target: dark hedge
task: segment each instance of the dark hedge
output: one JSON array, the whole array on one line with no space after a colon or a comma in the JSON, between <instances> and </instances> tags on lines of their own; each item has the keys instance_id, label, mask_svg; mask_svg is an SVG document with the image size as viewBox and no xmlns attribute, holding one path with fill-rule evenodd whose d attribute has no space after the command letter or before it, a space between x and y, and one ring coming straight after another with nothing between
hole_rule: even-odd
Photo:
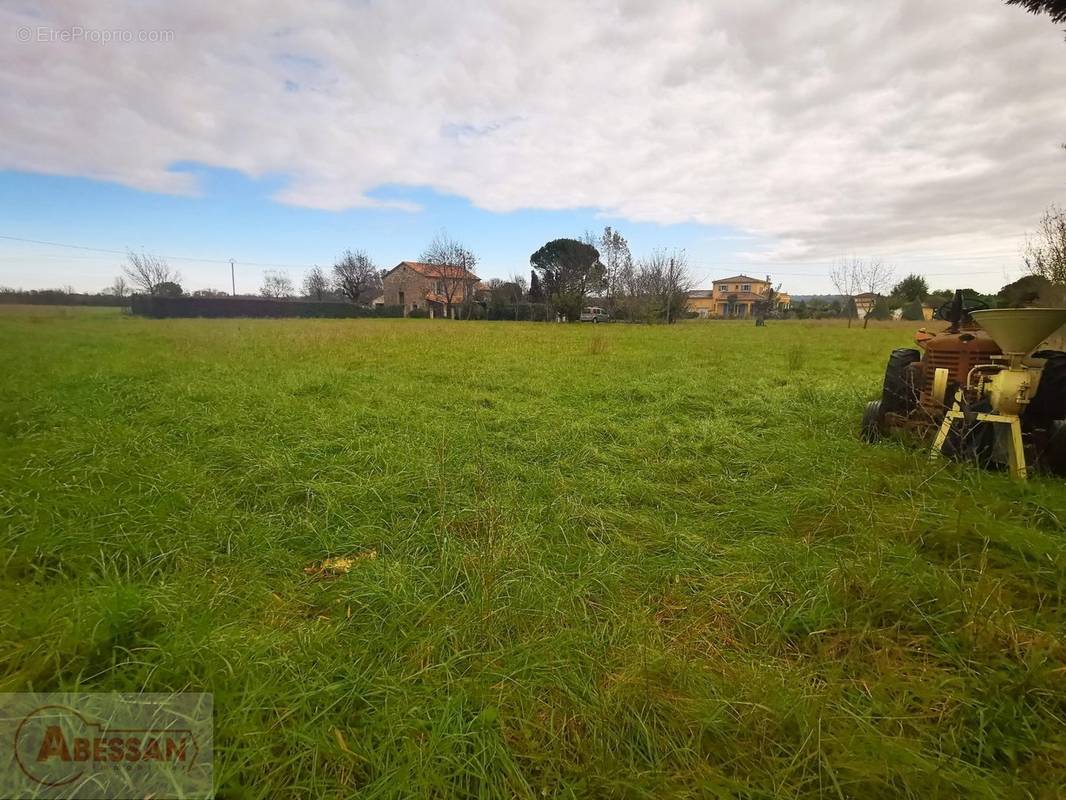
<instances>
[{"instance_id":1,"label":"dark hedge","mask_svg":"<svg viewBox=\"0 0 1066 800\"><path fill-rule=\"evenodd\" d=\"M399 306L370 308L343 302L328 302L238 297L205 298L189 297L163 297L143 295L135 295L132 299L132 310L134 314L156 318L187 317L219 318L226 317L276 318L287 317L350 318L357 317L403 317L403 309Z\"/></svg>"},{"instance_id":2,"label":"dark hedge","mask_svg":"<svg viewBox=\"0 0 1066 800\"><path fill-rule=\"evenodd\" d=\"M130 305L130 298L112 295L72 293L57 289L35 290L5 290L0 290L0 303L9 304L56 305L79 306L113 306L122 307Z\"/></svg>"}]
</instances>

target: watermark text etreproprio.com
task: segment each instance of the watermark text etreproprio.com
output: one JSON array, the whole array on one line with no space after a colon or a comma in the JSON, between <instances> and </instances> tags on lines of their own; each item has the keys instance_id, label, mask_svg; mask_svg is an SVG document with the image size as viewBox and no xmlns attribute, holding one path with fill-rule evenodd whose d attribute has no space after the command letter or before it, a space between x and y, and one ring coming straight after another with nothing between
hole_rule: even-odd
<instances>
[{"instance_id":1,"label":"watermark text etreproprio.com","mask_svg":"<svg viewBox=\"0 0 1066 800\"><path fill-rule=\"evenodd\" d=\"M21 26L16 29L16 40L20 43L80 43L97 44L170 43L174 41L175 35L174 30L164 29L116 29L94 28L75 25L68 27L38 26Z\"/></svg>"}]
</instances>

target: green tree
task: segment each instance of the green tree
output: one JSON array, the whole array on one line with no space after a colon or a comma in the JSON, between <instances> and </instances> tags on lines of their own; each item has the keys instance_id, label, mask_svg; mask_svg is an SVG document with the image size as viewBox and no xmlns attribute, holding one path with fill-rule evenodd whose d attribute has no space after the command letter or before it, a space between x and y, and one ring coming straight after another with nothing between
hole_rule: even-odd
<instances>
[{"instance_id":1,"label":"green tree","mask_svg":"<svg viewBox=\"0 0 1066 800\"><path fill-rule=\"evenodd\" d=\"M908 275L893 287L891 294L898 302L902 304L913 300L922 301L929 295L929 289L927 281L923 276L914 273Z\"/></svg>"},{"instance_id":2,"label":"green tree","mask_svg":"<svg viewBox=\"0 0 1066 800\"><path fill-rule=\"evenodd\" d=\"M985 295L972 288L962 288L964 298L968 301L979 301L990 307L997 307L997 295ZM927 300L933 306L938 307L952 300L954 296L954 290L948 289L941 289L931 291Z\"/></svg>"},{"instance_id":3,"label":"green tree","mask_svg":"<svg viewBox=\"0 0 1066 800\"><path fill-rule=\"evenodd\" d=\"M184 293L182 287L177 283L173 281L165 281L156 285L154 295L164 297L181 297Z\"/></svg>"},{"instance_id":4,"label":"green tree","mask_svg":"<svg viewBox=\"0 0 1066 800\"><path fill-rule=\"evenodd\" d=\"M1000 305L1009 308L1021 308L1033 305L1040 299L1041 295L1046 295L1052 284L1044 277L1040 275L1027 275L1002 287L997 295Z\"/></svg>"},{"instance_id":5,"label":"green tree","mask_svg":"<svg viewBox=\"0 0 1066 800\"><path fill-rule=\"evenodd\" d=\"M604 267L600 260L598 249L590 244L574 239L556 239L547 243L530 256L530 265L539 273L541 285L550 303L570 321L576 321L589 291L601 288L604 276Z\"/></svg>"},{"instance_id":6,"label":"green tree","mask_svg":"<svg viewBox=\"0 0 1066 800\"><path fill-rule=\"evenodd\" d=\"M544 295L539 276L535 270L531 270L529 286L529 299L531 303L540 303L544 302Z\"/></svg>"},{"instance_id":7,"label":"green tree","mask_svg":"<svg viewBox=\"0 0 1066 800\"><path fill-rule=\"evenodd\" d=\"M1031 13L1038 14L1047 14L1053 22L1057 23L1066 22L1066 0L1006 0L1008 5L1018 5L1023 7Z\"/></svg>"}]
</instances>

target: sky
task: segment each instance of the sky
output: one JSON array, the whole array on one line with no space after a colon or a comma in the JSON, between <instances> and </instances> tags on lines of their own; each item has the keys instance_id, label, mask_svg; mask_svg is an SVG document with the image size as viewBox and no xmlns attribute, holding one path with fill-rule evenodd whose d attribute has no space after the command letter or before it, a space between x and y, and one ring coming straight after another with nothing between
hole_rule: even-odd
<instances>
[{"instance_id":1,"label":"sky","mask_svg":"<svg viewBox=\"0 0 1066 800\"><path fill-rule=\"evenodd\" d=\"M920 271L934 287L993 290L1021 275L1024 240L1050 202L1066 206L1066 40L1056 24L996 0L784 0L435 2L431 0L296 0L211 2L8 0L0 7L0 286L101 290L119 273L127 248L166 256L186 287L228 289L233 258L238 292L256 292L265 269L284 271L298 283L312 265L329 266L345 248L364 249L383 268L417 256L436 231L445 230L477 253L482 278L528 273L528 256L547 240L617 227L638 257L656 248L683 248L698 284L734 274L769 275L794 295L830 292L829 269L841 257L882 258L901 276Z\"/></svg>"}]
</instances>

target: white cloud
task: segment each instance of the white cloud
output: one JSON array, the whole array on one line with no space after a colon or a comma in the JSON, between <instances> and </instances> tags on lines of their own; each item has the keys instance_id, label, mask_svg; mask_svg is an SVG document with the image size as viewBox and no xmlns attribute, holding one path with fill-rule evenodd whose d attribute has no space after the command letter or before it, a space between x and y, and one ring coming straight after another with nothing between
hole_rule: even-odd
<instances>
[{"instance_id":1,"label":"white cloud","mask_svg":"<svg viewBox=\"0 0 1066 800\"><path fill-rule=\"evenodd\" d=\"M327 209L383 205L367 193L383 184L427 185L492 210L593 207L631 220L731 225L779 243L759 258L822 258L842 252L889 252L929 246L956 255L1012 248L1048 202L1064 199L1066 120L1066 45L1054 24L993 0L900 0L885 2L761 0L702 2L567 2L433 3L422 0L295 2L192 3L55 1L0 9L0 27L11 40L0 51L0 168L95 177L155 192L194 193L193 178L171 167L184 161L288 178L278 202ZM19 27L37 29L173 30L170 43L14 42Z\"/></svg>"}]
</instances>

